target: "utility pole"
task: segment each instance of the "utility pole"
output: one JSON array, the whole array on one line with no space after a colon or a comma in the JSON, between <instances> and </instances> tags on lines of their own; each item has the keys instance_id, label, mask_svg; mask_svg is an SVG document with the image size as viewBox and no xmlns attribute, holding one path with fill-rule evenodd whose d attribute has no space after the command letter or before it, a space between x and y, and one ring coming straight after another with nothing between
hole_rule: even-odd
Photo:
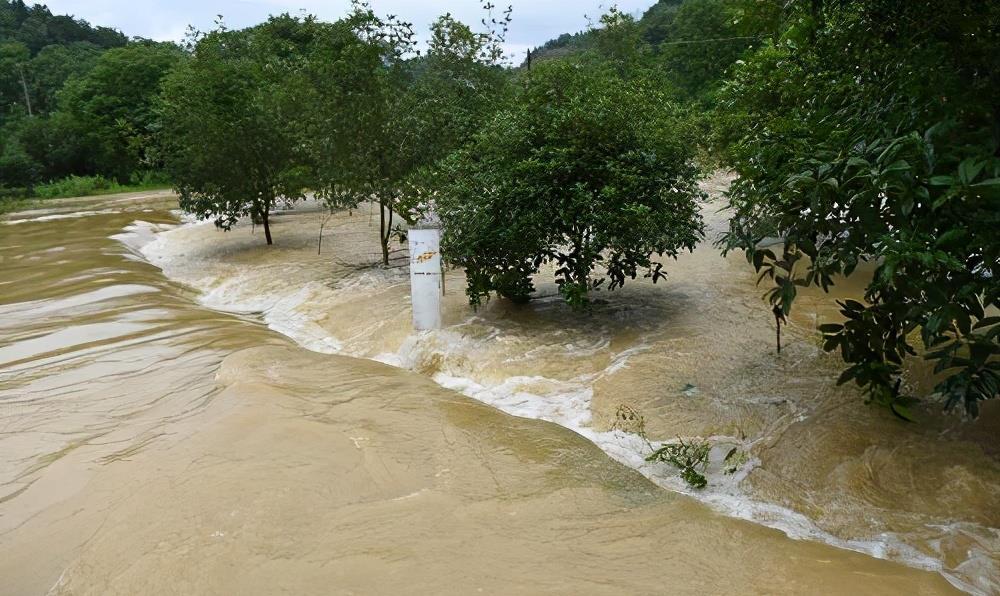
<instances>
[{"instance_id":1,"label":"utility pole","mask_svg":"<svg viewBox=\"0 0 1000 596\"><path fill-rule=\"evenodd\" d=\"M18 68L24 96L26 106L29 117L33 115L30 99L23 68L23 64L18 64Z\"/></svg>"}]
</instances>

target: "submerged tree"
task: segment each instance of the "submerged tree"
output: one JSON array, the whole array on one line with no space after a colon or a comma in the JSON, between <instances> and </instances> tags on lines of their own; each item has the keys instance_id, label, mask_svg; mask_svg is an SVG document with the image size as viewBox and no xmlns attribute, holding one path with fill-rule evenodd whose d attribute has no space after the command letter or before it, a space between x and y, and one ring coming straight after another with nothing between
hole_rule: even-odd
<instances>
[{"instance_id":1,"label":"submerged tree","mask_svg":"<svg viewBox=\"0 0 1000 596\"><path fill-rule=\"evenodd\" d=\"M165 166L179 193L181 207L201 218L213 218L217 226L229 230L241 217L250 216L263 225L267 244L272 244L269 215L278 200L293 201L302 198L310 180L308 163L301 151L302 144L293 123L301 109L285 81L297 67L304 48L311 41L315 24L311 19L301 20L283 15L248 30L228 31L223 28L195 39L192 56L166 78L161 105L161 139Z\"/></svg>"},{"instance_id":2,"label":"submerged tree","mask_svg":"<svg viewBox=\"0 0 1000 596\"><path fill-rule=\"evenodd\" d=\"M790 2L781 34L739 68L726 94L730 158L739 176L730 193L735 214L723 246L743 249L754 266L773 282L770 300L788 314L799 287L814 284L827 289L838 275L851 275L862 261L877 264L863 302L842 302L843 323L822 326L826 350L839 350L848 367L839 381L854 381L866 388L870 400L889 406L898 416L911 417L902 376L906 359L917 354L916 337L944 379L935 388L948 408L961 403L971 415L977 414L980 401L1000 395L1000 278L1000 111L999 5L965 0L954 2L830 1ZM785 239L780 252L759 247L766 235Z\"/></svg>"},{"instance_id":3,"label":"submerged tree","mask_svg":"<svg viewBox=\"0 0 1000 596\"><path fill-rule=\"evenodd\" d=\"M406 88L404 59L416 43L409 23L379 17L366 5L357 2L350 16L323 29L310 50L307 68L298 80L298 89L308 108L300 125L304 130L305 146L317 170L317 192L332 207L356 207L360 202L373 201L378 204L380 215L379 237L383 265L389 265L394 213L393 207L401 182L412 168L398 149L400 143L395 124L399 116L397 105Z\"/></svg>"},{"instance_id":4,"label":"submerged tree","mask_svg":"<svg viewBox=\"0 0 1000 596\"><path fill-rule=\"evenodd\" d=\"M700 196L690 142L661 92L639 80L623 80L611 66L583 66L569 62L546 62L524 77L513 107L502 112L465 146L437 167L436 206L445 225L442 249L448 260L467 269L468 297L474 306L494 292L516 301L526 301L534 290L531 278L546 261L557 264L556 279L565 300L575 308L587 305L589 293L609 280L609 289L616 289L642 271L655 282L666 275L653 255L676 256L681 250L694 248L704 229L696 200Z\"/></svg>"},{"instance_id":5,"label":"submerged tree","mask_svg":"<svg viewBox=\"0 0 1000 596\"><path fill-rule=\"evenodd\" d=\"M353 207L364 201L375 201L380 211L379 238L382 264L388 267L395 218L419 204L413 178L417 172L465 142L496 105L507 76L498 67L500 33L475 33L467 26L446 15L434 23L427 57L417 57L412 24L377 16L366 3L356 2L351 16L326 28L313 47L301 92L311 107L305 122L307 144L318 173L318 190L331 206Z\"/></svg>"}]
</instances>

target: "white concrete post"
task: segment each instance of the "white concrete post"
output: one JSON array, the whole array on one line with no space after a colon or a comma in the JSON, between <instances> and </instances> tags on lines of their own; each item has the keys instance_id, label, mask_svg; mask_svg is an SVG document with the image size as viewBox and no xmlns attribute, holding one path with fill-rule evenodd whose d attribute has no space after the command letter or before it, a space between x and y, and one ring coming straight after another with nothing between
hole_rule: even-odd
<instances>
[{"instance_id":1,"label":"white concrete post","mask_svg":"<svg viewBox=\"0 0 1000 596\"><path fill-rule=\"evenodd\" d=\"M410 259L411 296L414 329L419 331L441 329L442 270L440 250L440 228L436 225L426 224L411 227L408 232Z\"/></svg>"}]
</instances>

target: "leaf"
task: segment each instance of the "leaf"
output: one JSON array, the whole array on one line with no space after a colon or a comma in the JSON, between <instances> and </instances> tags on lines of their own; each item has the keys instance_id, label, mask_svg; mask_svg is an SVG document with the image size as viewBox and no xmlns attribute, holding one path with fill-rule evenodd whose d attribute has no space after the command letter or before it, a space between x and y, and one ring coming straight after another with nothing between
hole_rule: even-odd
<instances>
[{"instance_id":1,"label":"leaf","mask_svg":"<svg viewBox=\"0 0 1000 596\"><path fill-rule=\"evenodd\" d=\"M911 169L910 164L905 160L900 159L888 166L882 173L889 173L908 170Z\"/></svg>"},{"instance_id":2,"label":"leaf","mask_svg":"<svg viewBox=\"0 0 1000 596\"><path fill-rule=\"evenodd\" d=\"M978 176L986 164L986 161L979 162L974 158L968 158L959 163L959 178L964 185L970 185L973 180Z\"/></svg>"},{"instance_id":3,"label":"leaf","mask_svg":"<svg viewBox=\"0 0 1000 596\"><path fill-rule=\"evenodd\" d=\"M856 377L857 370L855 369L858 367L851 367L841 373L836 383L839 386L844 384Z\"/></svg>"},{"instance_id":4,"label":"leaf","mask_svg":"<svg viewBox=\"0 0 1000 596\"><path fill-rule=\"evenodd\" d=\"M794 283L789 283L787 281L781 285L781 302L782 312L786 315L791 314L791 307L797 293Z\"/></svg>"},{"instance_id":5,"label":"leaf","mask_svg":"<svg viewBox=\"0 0 1000 596\"><path fill-rule=\"evenodd\" d=\"M849 299L840 303L842 307L846 310L850 312L861 312L865 309L864 305L857 301Z\"/></svg>"},{"instance_id":6,"label":"leaf","mask_svg":"<svg viewBox=\"0 0 1000 596\"><path fill-rule=\"evenodd\" d=\"M909 409L903 405L894 403L890 405L890 409L895 416L905 421L915 423L917 421Z\"/></svg>"},{"instance_id":7,"label":"leaf","mask_svg":"<svg viewBox=\"0 0 1000 596\"><path fill-rule=\"evenodd\" d=\"M931 177L929 181L932 186L955 186L955 181L954 177L950 176L942 176L935 176Z\"/></svg>"},{"instance_id":8,"label":"leaf","mask_svg":"<svg viewBox=\"0 0 1000 596\"><path fill-rule=\"evenodd\" d=\"M939 247L946 246L950 243L965 236L966 235L966 231L960 228L954 228L941 235L935 242L935 247Z\"/></svg>"},{"instance_id":9,"label":"leaf","mask_svg":"<svg viewBox=\"0 0 1000 596\"><path fill-rule=\"evenodd\" d=\"M951 200L955 195L950 192L944 194L934 201L932 205L932 209L937 210Z\"/></svg>"}]
</instances>

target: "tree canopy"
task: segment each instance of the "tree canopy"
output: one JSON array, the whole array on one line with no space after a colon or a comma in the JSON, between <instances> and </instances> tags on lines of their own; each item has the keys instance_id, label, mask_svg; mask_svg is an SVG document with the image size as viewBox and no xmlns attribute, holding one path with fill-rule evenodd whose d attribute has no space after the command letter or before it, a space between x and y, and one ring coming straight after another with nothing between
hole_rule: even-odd
<instances>
[{"instance_id":1,"label":"tree canopy","mask_svg":"<svg viewBox=\"0 0 1000 596\"><path fill-rule=\"evenodd\" d=\"M293 201L303 197L309 177L293 122L298 110L296 100L283 81L296 69L295 58L312 39L316 25L311 19L301 20L284 15L247 30L232 31L222 28L194 40L193 55L165 78L160 108L160 138L165 166L179 193L182 208L204 218L212 218L217 226L228 229L242 217L250 216L264 225L266 243L273 243L268 216L278 200Z\"/></svg>"},{"instance_id":2,"label":"tree canopy","mask_svg":"<svg viewBox=\"0 0 1000 596\"><path fill-rule=\"evenodd\" d=\"M611 65L597 68L556 61L541 65L522 78L513 107L498 114L465 147L448 158L438 170L435 205L445 226L442 248L448 260L466 269L470 302L476 304L493 292L520 302L528 299L534 288L531 278L545 262L556 263L556 281L565 300L577 308L587 304L589 294L607 281L612 290L643 272L655 281L664 276L662 264L652 259L653 254L676 256L682 249L693 249L703 230L695 198L699 195L690 144L686 143L683 126L671 113L659 91L636 80L622 80Z\"/></svg>"},{"instance_id":3,"label":"tree canopy","mask_svg":"<svg viewBox=\"0 0 1000 596\"><path fill-rule=\"evenodd\" d=\"M417 204L412 198L416 176L425 168L464 143L502 99L507 74L499 68L501 31L476 32L446 14L431 26L431 38L426 56L417 56L412 24L378 16L366 5L358 3L350 17L331 26L327 35L319 37L307 64L307 78L299 93L310 98L305 139L317 171L317 189L331 206L354 206L369 199L379 204L382 265L389 265L389 241L401 232L394 225L395 216L407 214Z\"/></svg>"},{"instance_id":4,"label":"tree canopy","mask_svg":"<svg viewBox=\"0 0 1000 596\"><path fill-rule=\"evenodd\" d=\"M799 287L812 284L828 288L839 275L851 275L862 261L877 266L863 302L842 303L844 322L823 326L827 350L839 350L848 366L840 382L853 380L867 389L869 397L905 417L909 400L902 376L907 357L917 355L916 338L943 378L937 388L949 407L959 403L975 415L980 400L996 396L1000 390L1000 331L995 309L1000 306L1000 147L1000 63L998 59L1000 6L968 0L955 2L823 1L793 3L776 38L741 66L725 94L729 161L740 175L730 192L734 214L724 247L744 249L753 265L775 283L769 297L786 312L791 309ZM785 240L777 252L759 246L766 235Z\"/></svg>"},{"instance_id":5,"label":"tree canopy","mask_svg":"<svg viewBox=\"0 0 1000 596\"><path fill-rule=\"evenodd\" d=\"M23 1L1 0L0 5L0 165L0 187L26 188L25 194L36 184L71 176L101 175L121 182L144 177L161 166L152 151L154 116L151 106L159 92L159 80L185 56L178 46L137 39L129 41L123 34L69 17L53 15L42 5L27 6Z\"/></svg>"}]
</instances>

